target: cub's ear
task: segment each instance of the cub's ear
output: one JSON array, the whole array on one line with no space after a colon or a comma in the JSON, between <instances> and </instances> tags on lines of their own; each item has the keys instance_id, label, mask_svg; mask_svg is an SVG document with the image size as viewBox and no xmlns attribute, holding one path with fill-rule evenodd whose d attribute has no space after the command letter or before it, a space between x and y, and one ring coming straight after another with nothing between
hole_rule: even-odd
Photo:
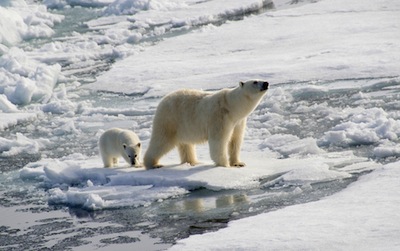
<instances>
[{"instance_id":1,"label":"cub's ear","mask_svg":"<svg viewBox=\"0 0 400 251\"><path fill-rule=\"evenodd\" d=\"M242 87L244 86L244 82L240 82L239 84L241 88Z\"/></svg>"},{"instance_id":2,"label":"cub's ear","mask_svg":"<svg viewBox=\"0 0 400 251\"><path fill-rule=\"evenodd\" d=\"M123 144L123 148L126 149L127 145L125 144Z\"/></svg>"},{"instance_id":3,"label":"cub's ear","mask_svg":"<svg viewBox=\"0 0 400 251\"><path fill-rule=\"evenodd\" d=\"M141 143L140 142L137 144L137 148L138 146L140 148L141 147Z\"/></svg>"}]
</instances>

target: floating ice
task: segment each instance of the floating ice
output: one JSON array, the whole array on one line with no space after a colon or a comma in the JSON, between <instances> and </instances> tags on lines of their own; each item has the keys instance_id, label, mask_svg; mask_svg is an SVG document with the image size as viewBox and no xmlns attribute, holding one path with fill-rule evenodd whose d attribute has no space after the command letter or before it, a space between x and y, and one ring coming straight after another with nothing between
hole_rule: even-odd
<instances>
[{"instance_id":1,"label":"floating ice","mask_svg":"<svg viewBox=\"0 0 400 251\"><path fill-rule=\"evenodd\" d=\"M177 0L122 0L118 0L110 4L104 12L108 15L130 15L135 14L140 11L147 11L152 10L167 11L171 10L185 8L189 6L185 1Z\"/></svg>"},{"instance_id":2,"label":"floating ice","mask_svg":"<svg viewBox=\"0 0 400 251\"><path fill-rule=\"evenodd\" d=\"M0 121L0 131L2 131L5 129L23 122L31 121L37 118L37 114L33 113L4 113L0 112L0 115L2 119Z\"/></svg>"},{"instance_id":3,"label":"floating ice","mask_svg":"<svg viewBox=\"0 0 400 251\"><path fill-rule=\"evenodd\" d=\"M60 65L45 65L30 59L27 57L25 52L20 49L13 47L8 53L0 57L0 79L2 79L0 86L0 93L4 94L11 103L18 105L24 105L29 104L32 102L40 102L45 103L50 99L61 69Z\"/></svg>"},{"instance_id":4,"label":"floating ice","mask_svg":"<svg viewBox=\"0 0 400 251\"><path fill-rule=\"evenodd\" d=\"M279 174L279 180L289 185L294 184L309 184L346 178L352 175L334 168L365 162L366 159L356 157L350 153L337 155L331 154L309 158L275 159L259 155L251 157L254 153L246 153L243 158L248 159L246 168L231 168L215 167L210 164L203 164L193 167L186 165L168 165L163 168L147 171L142 168L103 168L99 156L87 157L81 154L75 154L59 159L44 159L27 165L20 172L20 177L28 180L32 179L41 181L43 185L51 189L49 203L59 203L91 209L112 208L122 206L143 206L158 200L181 195L195 189L204 188L211 190L250 189L259 187L263 179Z\"/></svg>"},{"instance_id":5,"label":"floating ice","mask_svg":"<svg viewBox=\"0 0 400 251\"><path fill-rule=\"evenodd\" d=\"M372 108L363 110L359 113L355 113L351 114L349 120L334 127L329 131L325 133L323 137L319 141L319 145L332 145L341 146L373 144L385 139L392 140L396 140L400 134L400 121L389 117L387 112L386 112L381 108Z\"/></svg>"},{"instance_id":6,"label":"floating ice","mask_svg":"<svg viewBox=\"0 0 400 251\"><path fill-rule=\"evenodd\" d=\"M12 103L8 100L6 95L2 94L0 94L0 111L8 113L13 112L17 112L18 110L18 108Z\"/></svg>"},{"instance_id":7,"label":"floating ice","mask_svg":"<svg viewBox=\"0 0 400 251\"><path fill-rule=\"evenodd\" d=\"M0 157L8 157L19 154L23 153L30 154L37 154L41 148L45 146L50 144L50 141L47 139L39 139L33 140L26 137L22 134L21 133L17 133L16 135L16 139L7 139L0 137Z\"/></svg>"},{"instance_id":8,"label":"floating ice","mask_svg":"<svg viewBox=\"0 0 400 251\"><path fill-rule=\"evenodd\" d=\"M387 140L377 147L376 146L373 150L374 157L375 156L379 158L394 157L400 157L400 147L398 143L392 142Z\"/></svg>"},{"instance_id":9,"label":"floating ice","mask_svg":"<svg viewBox=\"0 0 400 251\"><path fill-rule=\"evenodd\" d=\"M270 136L269 136L261 143L260 148L264 148L266 147L273 151L275 151L282 155L286 157L292 155L300 155L315 154L322 153L325 151L318 147L315 139L311 138L299 139L296 135L282 134L275 134Z\"/></svg>"},{"instance_id":10,"label":"floating ice","mask_svg":"<svg viewBox=\"0 0 400 251\"><path fill-rule=\"evenodd\" d=\"M54 33L52 27L63 20L63 16L49 13L44 5L29 4L23 0L15 0L11 1L0 1L0 24L7 24L0 26L0 44L4 44L8 46L14 45L20 42L24 39L27 39L43 37L51 37Z\"/></svg>"},{"instance_id":11,"label":"floating ice","mask_svg":"<svg viewBox=\"0 0 400 251\"><path fill-rule=\"evenodd\" d=\"M73 187L68 189L68 191L63 191L59 188L54 188L49 191L50 195L49 202L51 204L67 204L71 206L76 206L91 210L107 208L118 208L126 206L147 206L153 202L186 194L188 191L182 188L176 187L154 187L150 186L115 186L111 187L103 186L94 186L83 188L77 188Z\"/></svg>"}]
</instances>

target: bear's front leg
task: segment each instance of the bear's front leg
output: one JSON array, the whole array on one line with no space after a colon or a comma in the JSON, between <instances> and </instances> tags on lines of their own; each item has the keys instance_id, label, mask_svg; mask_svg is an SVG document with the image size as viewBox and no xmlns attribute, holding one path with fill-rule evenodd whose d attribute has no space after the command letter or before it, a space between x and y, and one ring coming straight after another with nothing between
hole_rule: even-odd
<instances>
[{"instance_id":1,"label":"bear's front leg","mask_svg":"<svg viewBox=\"0 0 400 251\"><path fill-rule=\"evenodd\" d=\"M113 167L114 158L107 156L106 157L104 153L102 156L103 163L105 168L106 167Z\"/></svg>"},{"instance_id":2,"label":"bear's front leg","mask_svg":"<svg viewBox=\"0 0 400 251\"><path fill-rule=\"evenodd\" d=\"M228 150L228 147L230 132L216 131L211 131L209 135L209 140L208 138L210 153L211 159L215 162L216 166L218 166L229 167L229 163L227 154Z\"/></svg>"},{"instance_id":3,"label":"bear's front leg","mask_svg":"<svg viewBox=\"0 0 400 251\"><path fill-rule=\"evenodd\" d=\"M210 154L211 158L214 162L216 166L230 167L229 166L229 164L227 154L227 148L226 144L228 144L217 140L210 140L209 142Z\"/></svg>"},{"instance_id":4,"label":"bear's front leg","mask_svg":"<svg viewBox=\"0 0 400 251\"><path fill-rule=\"evenodd\" d=\"M112 160L114 166L118 165L119 161L119 158L117 157L113 157Z\"/></svg>"},{"instance_id":5,"label":"bear's front leg","mask_svg":"<svg viewBox=\"0 0 400 251\"><path fill-rule=\"evenodd\" d=\"M148 153L146 153L146 155L144 157L144 165L147 170L152 169L157 169L163 167L163 165L159 164L159 157L156 158Z\"/></svg>"},{"instance_id":6,"label":"bear's front leg","mask_svg":"<svg viewBox=\"0 0 400 251\"><path fill-rule=\"evenodd\" d=\"M245 163L240 161L240 151L246 125L246 119L244 119L238 123L235 127L231 136L229 143L229 160L230 166L239 167L244 167Z\"/></svg>"},{"instance_id":7,"label":"bear's front leg","mask_svg":"<svg viewBox=\"0 0 400 251\"><path fill-rule=\"evenodd\" d=\"M149 145L149 146L145 154L144 159L144 164L146 169L154 169L163 167L163 165L159 164L159 162L160 158L175 147L175 141L167 139L163 139L155 138L153 134Z\"/></svg>"}]
</instances>

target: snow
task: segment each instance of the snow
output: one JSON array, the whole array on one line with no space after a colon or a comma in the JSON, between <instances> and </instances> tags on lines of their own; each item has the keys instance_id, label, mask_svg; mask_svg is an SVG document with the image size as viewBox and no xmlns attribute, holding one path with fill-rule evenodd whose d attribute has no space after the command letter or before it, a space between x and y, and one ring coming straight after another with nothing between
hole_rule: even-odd
<instances>
[{"instance_id":1,"label":"snow","mask_svg":"<svg viewBox=\"0 0 400 251\"><path fill-rule=\"evenodd\" d=\"M398 178L400 174L400 163L387 164L371 173L362 177L343 191L319 201L287 207L276 211L231 222L228 227L217 232L191 236L187 239L178 241L177 245L168 250L312 250L319 250L328 248L334 250L393 250L398 248L400 244L399 235L400 214L397 207L400 202L400 196Z\"/></svg>"}]
</instances>

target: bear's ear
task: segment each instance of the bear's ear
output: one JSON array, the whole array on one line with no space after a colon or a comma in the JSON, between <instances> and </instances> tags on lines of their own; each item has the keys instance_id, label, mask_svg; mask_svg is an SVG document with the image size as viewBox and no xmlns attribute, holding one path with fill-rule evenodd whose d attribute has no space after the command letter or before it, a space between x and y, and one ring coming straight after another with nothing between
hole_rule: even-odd
<instances>
[{"instance_id":1,"label":"bear's ear","mask_svg":"<svg viewBox=\"0 0 400 251\"><path fill-rule=\"evenodd\" d=\"M137 144L137 148L138 146L140 148L141 147L141 143L140 142Z\"/></svg>"},{"instance_id":2,"label":"bear's ear","mask_svg":"<svg viewBox=\"0 0 400 251\"><path fill-rule=\"evenodd\" d=\"M123 148L126 149L127 145L125 144L123 144Z\"/></svg>"},{"instance_id":3,"label":"bear's ear","mask_svg":"<svg viewBox=\"0 0 400 251\"><path fill-rule=\"evenodd\" d=\"M241 88L242 87L244 86L244 82L240 82L239 84Z\"/></svg>"}]
</instances>

